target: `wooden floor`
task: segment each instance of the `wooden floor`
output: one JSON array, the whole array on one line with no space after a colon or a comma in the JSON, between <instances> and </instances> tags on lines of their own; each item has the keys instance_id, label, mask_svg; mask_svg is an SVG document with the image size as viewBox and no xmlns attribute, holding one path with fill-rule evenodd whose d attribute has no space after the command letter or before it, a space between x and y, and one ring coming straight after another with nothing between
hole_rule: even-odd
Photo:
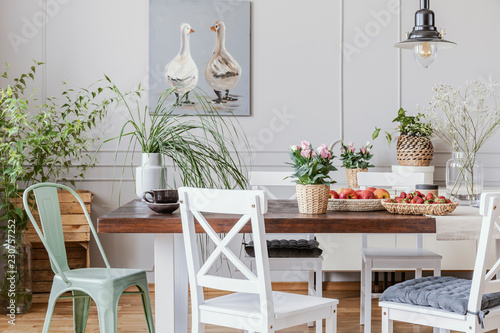
<instances>
[{"instance_id":1,"label":"wooden floor","mask_svg":"<svg viewBox=\"0 0 500 333\"><path fill-rule=\"evenodd\" d=\"M335 298L339 299L338 316L338 333L354 333L363 332L363 326L359 325L359 291L354 290L346 291L326 290L323 297ZM17 315L15 326L8 324L6 316L2 315L0 321L0 332L4 333L17 332L41 332L47 305L48 295L44 294L39 294L34 297L33 306L28 314ZM118 332L147 332L144 316L139 295L123 296L119 303ZM57 303L51 325L50 332L73 332L72 321L72 307L71 300L62 300ZM416 326L399 323L394 324L394 333L413 333L417 332L426 333L431 333L433 328ZM381 332L381 312L374 298L372 305L372 332ZM95 304L92 303L86 332L99 332L97 314ZM316 328L309 328L304 325L280 331L292 333L314 333ZM241 331L212 326L207 326L206 333L228 333ZM152 284L151 291L152 304L154 312L154 287ZM215 292L211 292L207 294L208 299L221 294ZM296 292L306 294L303 289ZM172 333L170 332L157 332L161 333Z\"/></svg>"}]
</instances>

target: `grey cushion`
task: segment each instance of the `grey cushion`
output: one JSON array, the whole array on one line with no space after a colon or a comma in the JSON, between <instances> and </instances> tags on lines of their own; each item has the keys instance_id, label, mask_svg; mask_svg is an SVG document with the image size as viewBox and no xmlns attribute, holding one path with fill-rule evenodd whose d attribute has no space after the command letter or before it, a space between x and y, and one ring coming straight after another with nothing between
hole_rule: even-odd
<instances>
[{"instance_id":1,"label":"grey cushion","mask_svg":"<svg viewBox=\"0 0 500 333\"><path fill-rule=\"evenodd\" d=\"M415 305L428 306L466 315L471 285L471 280L459 279L452 277L424 277L403 282L390 287L383 293L380 299L382 301L390 301ZM484 310L496 306L500 304L500 293L483 294L481 309Z\"/></svg>"},{"instance_id":2,"label":"grey cushion","mask_svg":"<svg viewBox=\"0 0 500 333\"><path fill-rule=\"evenodd\" d=\"M322 250L319 247L319 243L315 240L307 240L303 239L297 240L281 240L275 239L273 240L267 241L268 255L270 258L277 257L318 257L322 254ZM249 256L255 257L254 245L252 240L249 243L245 245L245 250Z\"/></svg>"}]
</instances>

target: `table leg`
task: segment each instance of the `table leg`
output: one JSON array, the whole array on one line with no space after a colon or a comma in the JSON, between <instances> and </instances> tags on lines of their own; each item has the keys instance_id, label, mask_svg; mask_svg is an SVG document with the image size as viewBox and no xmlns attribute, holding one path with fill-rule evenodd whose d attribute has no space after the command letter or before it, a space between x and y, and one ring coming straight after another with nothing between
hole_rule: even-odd
<instances>
[{"instance_id":1,"label":"table leg","mask_svg":"<svg viewBox=\"0 0 500 333\"><path fill-rule=\"evenodd\" d=\"M155 308L156 332L165 332L186 333L188 330L188 280L185 255L182 234L155 234L154 243L155 269Z\"/></svg>"}]
</instances>

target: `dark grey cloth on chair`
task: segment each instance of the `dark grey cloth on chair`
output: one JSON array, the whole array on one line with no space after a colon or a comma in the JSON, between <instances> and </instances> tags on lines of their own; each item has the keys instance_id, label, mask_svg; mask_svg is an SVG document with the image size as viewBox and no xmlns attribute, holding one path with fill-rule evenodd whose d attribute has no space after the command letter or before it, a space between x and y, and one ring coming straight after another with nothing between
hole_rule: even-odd
<instances>
[{"instance_id":1,"label":"dark grey cloth on chair","mask_svg":"<svg viewBox=\"0 0 500 333\"><path fill-rule=\"evenodd\" d=\"M305 257L318 257L322 254L322 250L319 247L319 243L315 240L307 240L303 239L297 240L281 240L276 239L267 241L268 255L271 258ZM245 245L245 251L249 256L254 257L255 255L253 241L251 241Z\"/></svg>"},{"instance_id":2,"label":"dark grey cloth on chair","mask_svg":"<svg viewBox=\"0 0 500 333\"><path fill-rule=\"evenodd\" d=\"M452 277L424 277L403 282L390 287L380 296L380 301L388 301L415 305L428 306L466 315L471 285L471 280L459 279ZM483 294L481 309L484 310L495 306L500 305L500 293Z\"/></svg>"}]
</instances>

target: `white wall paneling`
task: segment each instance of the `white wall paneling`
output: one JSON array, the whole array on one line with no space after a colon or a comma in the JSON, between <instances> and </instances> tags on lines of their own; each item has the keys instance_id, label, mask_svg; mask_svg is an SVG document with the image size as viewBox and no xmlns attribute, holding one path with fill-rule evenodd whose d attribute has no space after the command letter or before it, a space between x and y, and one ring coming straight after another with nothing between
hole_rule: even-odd
<instances>
[{"instance_id":1,"label":"white wall paneling","mask_svg":"<svg viewBox=\"0 0 500 333\"><path fill-rule=\"evenodd\" d=\"M419 0L253 0L252 7L252 116L238 119L249 139L253 157L252 167L258 170L286 170L287 152L289 146L306 139L316 144L329 143L342 138L360 145L370 140L374 126L389 128L400 104L414 114L417 104L424 105L430 100L434 83L443 82L459 86L472 79L484 80L491 74L500 80L500 69L497 64L500 54L500 45L492 42L500 29L496 16L500 9L498 0L461 1L435 0L430 4L436 15L436 25L448 31L447 38L458 43L456 48L442 51L428 69L420 68L409 51L400 51L392 46L413 27L414 13L419 7ZM61 88L60 81L67 81L71 87L85 87L107 74L125 91L148 79L148 0L71 0L13 1L1 0L0 5L0 63L11 63L13 74L25 71L34 59L46 62L45 70L40 72L33 87L39 89L39 97L57 95ZM114 168L114 145L109 145L99 154L100 164L90 171L80 187L94 192L93 220L117 207L119 184L112 188L113 180L119 177L120 168ZM153 270L152 235L101 235L112 265ZM358 235L324 235L322 243L327 245L325 269L358 269L359 263L340 267L339 256L357 258ZM500 138L498 133L479 154L485 165L486 185L499 186L500 150L497 144ZM381 137L374 142L374 162L378 170L390 170L390 165L396 163L395 145L389 147ZM106 138L116 135L124 118L122 110L117 110L91 135ZM435 178L438 182L444 181L444 166L450 155L448 148L436 141ZM133 198L132 174L126 174L121 193L121 203ZM333 174L340 183L345 183L345 171L341 170ZM92 250L92 263L100 265L100 260ZM117 161L123 160L124 151L120 148Z\"/></svg>"}]
</instances>

